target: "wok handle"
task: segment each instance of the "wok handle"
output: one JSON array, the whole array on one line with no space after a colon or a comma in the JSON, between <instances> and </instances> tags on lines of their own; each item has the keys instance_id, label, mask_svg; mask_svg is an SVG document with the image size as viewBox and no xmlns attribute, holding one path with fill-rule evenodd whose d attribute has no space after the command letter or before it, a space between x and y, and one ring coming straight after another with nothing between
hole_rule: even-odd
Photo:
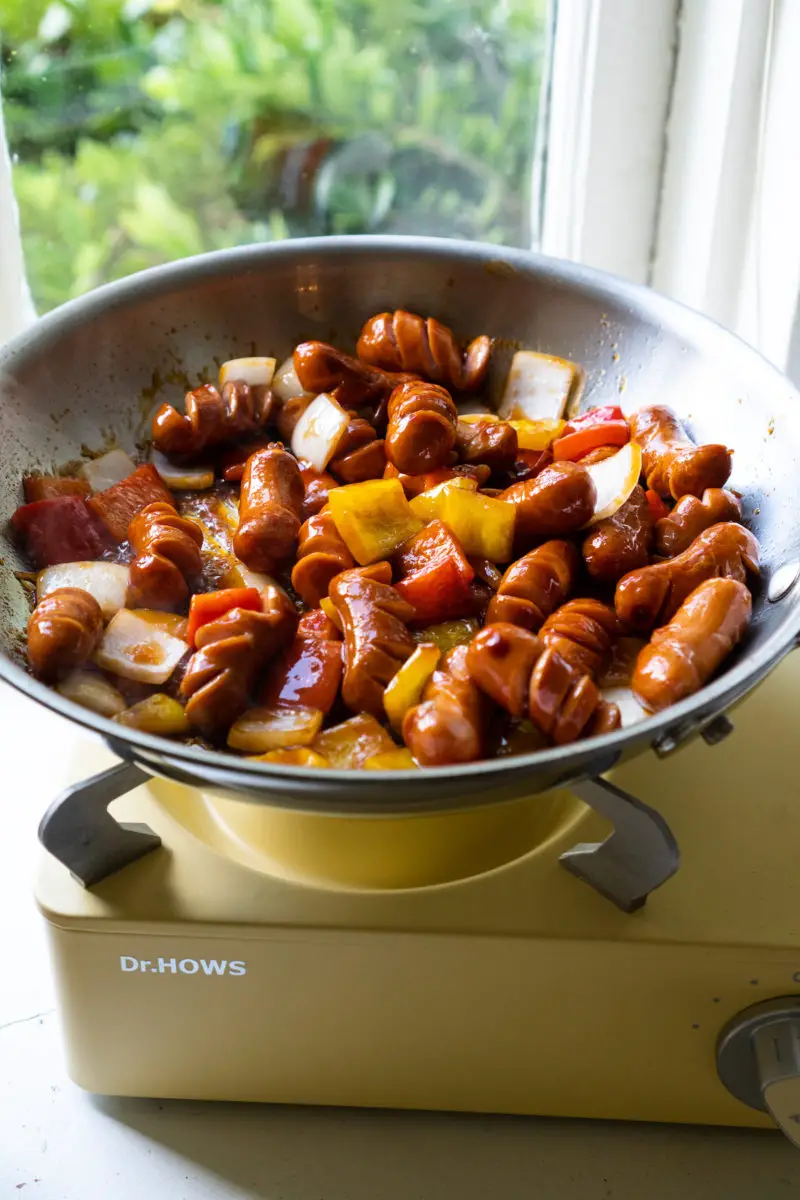
<instances>
[{"instance_id":1,"label":"wok handle","mask_svg":"<svg viewBox=\"0 0 800 1200\"><path fill-rule=\"evenodd\" d=\"M43 847L68 869L75 880L85 887L90 888L160 846L162 841L147 825L120 823L107 812L110 802L148 781L152 776L133 763L122 762L102 772L67 788L51 805L40 822L38 836Z\"/></svg>"},{"instance_id":2,"label":"wok handle","mask_svg":"<svg viewBox=\"0 0 800 1200\"><path fill-rule=\"evenodd\" d=\"M649 894L678 871L680 856L678 845L667 823L660 814L635 797L600 778L585 780L570 787L573 793L615 826L612 832L603 842L579 844L559 857L564 867L626 912L632 912L643 906Z\"/></svg>"}]
</instances>

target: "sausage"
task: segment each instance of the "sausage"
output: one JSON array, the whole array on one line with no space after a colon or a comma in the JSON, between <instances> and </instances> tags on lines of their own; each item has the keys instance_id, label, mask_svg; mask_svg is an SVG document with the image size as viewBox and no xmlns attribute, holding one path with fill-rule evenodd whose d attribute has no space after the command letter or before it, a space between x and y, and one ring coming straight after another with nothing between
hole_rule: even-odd
<instances>
[{"instance_id":1,"label":"sausage","mask_svg":"<svg viewBox=\"0 0 800 1200\"><path fill-rule=\"evenodd\" d=\"M631 572L620 581L616 589L614 601L617 617L634 630L645 631L669 621L690 593L707 579L728 577L744 583L748 572L759 574L759 545L753 534L741 525L729 522L716 525L700 534L686 551L672 559Z\"/></svg>"},{"instance_id":2,"label":"sausage","mask_svg":"<svg viewBox=\"0 0 800 1200\"><path fill-rule=\"evenodd\" d=\"M403 718L402 737L415 759L424 766L438 766L475 761L483 756L489 705L471 676L467 663L467 645L458 645L448 651L426 686L421 703L409 709Z\"/></svg>"},{"instance_id":3,"label":"sausage","mask_svg":"<svg viewBox=\"0 0 800 1200\"><path fill-rule=\"evenodd\" d=\"M278 588L271 585L261 592L263 608L261 612L238 608L230 610L221 617L200 627L195 636L196 651L190 659L180 686L180 695L186 699L185 712L190 724L210 736L228 728L247 708L258 676L265 664L293 638L298 619L296 611L286 595Z\"/></svg>"},{"instance_id":4,"label":"sausage","mask_svg":"<svg viewBox=\"0 0 800 1200\"><path fill-rule=\"evenodd\" d=\"M352 415L336 446L334 454L329 464L329 471L341 482L346 484L381 478L386 466L386 453L384 440L378 438L375 430L368 420Z\"/></svg>"},{"instance_id":5,"label":"sausage","mask_svg":"<svg viewBox=\"0 0 800 1200\"><path fill-rule=\"evenodd\" d=\"M458 420L456 430L455 448L462 462L483 464L490 468L493 473L505 472L511 469L517 458L518 446L518 438L516 430L507 421L468 421Z\"/></svg>"},{"instance_id":6,"label":"sausage","mask_svg":"<svg viewBox=\"0 0 800 1200\"><path fill-rule=\"evenodd\" d=\"M402 384L391 393L388 405L388 424L386 438L386 456L400 472L412 475L430 471L445 465L456 440L457 410L448 392L444 388L432 383L413 381Z\"/></svg>"},{"instance_id":7,"label":"sausage","mask_svg":"<svg viewBox=\"0 0 800 1200\"><path fill-rule=\"evenodd\" d=\"M614 456L619 451L620 447L615 445L598 446L589 451L578 459L581 465L586 466L594 465Z\"/></svg>"},{"instance_id":8,"label":"sausage","mask_svg":"<svg viewBox=\"0 0 800 1200\"><path fill-rule=\"evenodd\" d=\"M475 636L467 649L467 664L471 676L481 690L514 717L527 716L537 727L557 744L566 744L584 736L595 736L612 731L621 724L618 707L604 702L591 676L563 658L553 646L545 647L541 638L527 630L501 622L488 625Z\"/></svg>"},{"instance_id":9,"label":"sausage","mask_svg":"<svg viewBox=\"0 0 800 1200\"><path fill-rule=\"evenodd\" d=\"M338 481L326 471L320 472L305 460L297 459L298 466L305 490L302 514L304 521L320 512L327 503L330 490L338 486Z\"/></svg>"},{"instance_id":10,"label":"sausage","mask_svg":"<svg viewBox=\"0 0 800 1200\"><path fill-rule=\"evenodd\" d=\"M631 683L632 691L645 708L657 712L697 692L717 669L741 638L748 626L752 612L752 597L744 584L732 578L717 578L704 581L685 600L666 626L655 631L650 642L639 654Z\"/></svg>"},{"instance_id":11,"label":"sausage","mask_svg":"<svg viewBox=\"0 0 800 1200\"><path fill-rule=\"evenodd\" d=\"M351 390L354 384L361 385L362 399L382 396L404 381L413 377L406 373L387 372L349 355L326 343L315 341L300 343L293 352L295 372L304 390L314 396L322 392L332 392L341 387L348 387L348 400L352 403L355 394Z\"/></svg>"},{"instance_id":12,"label":"sausage","mask_svg":"<svg viewBox=\"0 0 800 1200\"><path fill-rule=\"evenodd\" d=\"M31 668L36 676L48 682L53 682L87 661L98 647L103 631L103 620L100 606L93 596L81 589L67 587L56 589L39 602L29 620L27 635L27 654Z\"/></svg>"},{"instance_id":13,"label":"sausage","mask_svg":"<svg viewBox=\"0 0 800 1200\"><path fill-rule=\"evenodd\" d=\"M551 537L556 537L580 528L590 519L594 511L596 499L596 489L590 474L584 467L567 461L551 464L534 477L514 484L502 493L501 499L516 506L516 540L524 545Z\"/></svg>"},{"instance_id":14,"label":"sausage","mask_svg":"<svg viewBox=\"0 0 800 1200\"><path fill-rule=\"evenodd\" d=\"M624 574L648 564L654 538L654 525L652 511L642 487L637 484L626 502L610 517L598 522L584 541L582 551L588 572L593 578L605 583L616 583Z\"/></svg>"},{"instance_id":15,"label":"sausage","mask_svg":"<svg viewBox=\"0 0 800 1200\"><path fill-rule=\"evenodd\" d=\"M528 705L528 718L551 738L556 745L570 744L582 737L597 736L610 732L621 725L621 715L617 705L604 701L591 677L581 672L579 668L563 659L556 649L548 647L537 661L530 682Z\"/></svg>"},{"instance_id":16,"label":"sausage","mask_svg":"<svg viewBox=\"0 0 800 1200\"><path fill-rule=\"evenodd\" d=\"M404 310L377 314L365 323L357 344L357 355L363 362L392 371L409 371L433 382L450 386L463 391L474 391L481 385L488 369L492 341L485 335L476 338L462 351L451 329L433 318L426 319Z\"/></svg>"},{"instance_id":17,"label":"sausage","mask_svg":"<svg viewBox=\"0 0 800 1200\"><path fill-rule=\"evenodd\" d=\"M316 608L322 599L327 596L330 583L335 576L354 566L354 561L344 541L339 533L330 510L326 509L310 518L300 527L296 562L292 570L292 586L309 608Z\"/></svg>"},{"instance_id":18,"label":"sausage","mask_svg":"<svg viewBox=\"0 0 800 1200\"><path fill-rule=\"evenodd\" d=\"M722 444L695 445L688 436L674 412L666 406L655 405L641 410L630 417L631 439L641 445L643 466L647 487L662 497L679 500L686 495L702 496L706 488L722 488L730 475L732 463L731 452Z\"/></svg>"},{"instance_id":19,"label":"sausage","mask_svg":"<svg viewBox=\"0 0 800 1200\"><path fill-rule=\"evenodd\" d=\"M357 713L366 711L381 720L385 716L383 701L384 689L416 647L407 629L407 622L413 619L415 608L402 598L391 585L391 566L384 562L366 568L347 570L337 576L329 586L329 595L339 615L344 635L344 675L341 695L348 708Z\"/></svg>"},{"instance_id":20,"label":"sausage","mask_svg":"<svg viewBox=\"0 0 800 1200\"><path fill-rule=\"evenodd\" d=\"M503 621L487 621L487 625L474 636L467 649L467 665L471 676L479 688L497 704L515 717L526 715L529 685L534 666L544 648L541 641L531 630Z\"/></svg>"},{"instance_id":21,"label":"sausage","mask_svg":"<svg viewBox=\"0 0 800 1200\"><path fill-rule=\"evenodd\" d=\"M655 552L663 557L674 557L687 549L700 533L718 523L741 521L743 509L741 500L733 492L719 488L707 488L701 500L692 495L685 496L677 503L668 516L658 520L655 526Z\"/></svg>"},{"instance_id":22,"label":"sausage","mask_svg":"<svg viewBox=\"0 0 800 1200\"><path fill-rule=\"evenodd\" d=\"M539 629L547 617L566 601L575 584L579 566L579 555L572 543L554 539L545 543L511 564L502 577L496 595L491 599L486 617L487 623L506 622L534 631Z\"/></svg>"},{"instance_id":23,"label":"sausage","mask_svg":"<svg viewBox=\"0 0 800 1200\"><path fill-rule=\"evenodd\" d=\"M242 477L238 528L233 541L235 555L253 571L270 572L277 563L290 557L294 551L301 522L305 491L297 460L279 443L275 443L249 457Z\"/></svg>"},{"instance_id":24,"label":"sausage","mask_svg":"<svg viewBox=\"0 0 800 1200\"><path fill-rule=\"evenodd\" d=\"M610 658L614 643L621 632L616 613L611 606L595 599L580 597L567 602L546 619L540 630L540 636L545 646L555 649L561 658L581 672L596 678L602 673Z\"/></svg>"},{"instance_id":25,"label":"sausage","mask_svg":"<svg viewBox=\"0 0 800 1200\"><path fill-rule=\"evenodd\" d=\"M195 457L207 449L230 440L253 433L268 423L275 407L274 395L269 388L252 388L244 381L229 381L223 386L221 394L213 385L204 385L187 393L185 400L185 414L180 414L171 404L163 404L155 414L152 424L152 442L155 448L169 457L176 458Z\"/></svg>"},{"instance_id":26,"label":"sausage","mask_svg":"<svg viewBox=\"0 0 800 1200\"><path fill-rule=\"evenodd\" d=\"M162 502L146 505L132 520L128 529L128 539L136 556L130 566L127 602L131 606L169 610L181 608L189 598L189 584L201 573L203 533L197 523L179 515L173 505Z\"/></svg>"}]
</instances>

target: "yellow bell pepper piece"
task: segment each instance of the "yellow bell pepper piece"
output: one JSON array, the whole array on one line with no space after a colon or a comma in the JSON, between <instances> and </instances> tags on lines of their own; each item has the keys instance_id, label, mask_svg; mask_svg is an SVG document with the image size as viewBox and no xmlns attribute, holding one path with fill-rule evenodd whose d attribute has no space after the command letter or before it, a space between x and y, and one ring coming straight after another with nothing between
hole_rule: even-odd
<instances>
[{"instance_id":1,"label":"yellow bell pepper piece","mask_svg":"<svg viewBox=\"0 0 800 1200\"><path fill-rule=\"evenodd\" d=\"M411 510L400 479L375 479L331 489L328 502L337 529L354 558L361 565L367 565L387 558L404 542L421 530L423 523Z\"/></svg>"},{"instance_id":2,"label":"yellow bell pepper piece","mask_svg":"<svg viewBox=\"0 0 800 1200\"><path fill-rule=\"evenodd\" d=\"M425 491L410 500L409 505L415 516L425 523L442 518L443 506L447 496L453 491L463 490L476 492L478 485L476 480L465 476L456 476Z\"/></svg>"},{"instance_id":3,"label":"yellow bell pepper piece","mask_svg":"<svg viewBox=\"0 0 800 1200\"><path fill-rule=\"evenodd\" d=\"M441 656L441 650L433 643L419 644L412 654L402 665L385 689L383 698L385 710L393 729L398 732L401 730L403 718L407 710L420 702L424 688L436 668Z\"/></svg>"},{"instance_id":4,"label":"yellow bell pepper piece","mask_svg":"<svg viewBox=\"0 0 800 1200\"><path fill-rule=\"evenodd\" d=\"M564 420L544 419L537 421L521 419L508 422L517 431L519 449L524 450L541 451L547 449L555 439L559 437L566 423Z\"/></svg>"},{"instance_id":5,"label":"yellow bell pepper piece","mask_svg":"<svg viewBox=\"0 0 800 1200\"><path fill-rule=\"evenodd\" d=\"M466 554L488 559L495 563L503 563L511 561L514 534L515 516L515 507L504 501L472 492L453 489L445 497L441 518L461 544Z\"/></svg>"},{"instance_id":6,"label":"yellow bell pepper piece","mask_svg":"<svg viewBox=\"0 0 800 1200\"><path fill-rule=\"evenodd\" d=\"M113 720L123 725L144 732L164 736L177 736L186 735L189 731L189 723L183 708L177 700L163 693L156 693L144 699L114 716Z\"/></svg>"},{"instance_id":7,"label":"yellow bell pepper piece","mask_svg":"<svg viewBox=\"0 0 800 1200\"><path fill-rule=\"evenodd\" d=\"M372 715L361 714L319 734L312 744L311 749L327 759L331 767L341 769L354 769L363 767L366 759L396 750L395 743L388 733Z\"/></svg>"},{"instance_id":8,"label":"yellow bell pepper piece","mask_svg":"<svg viewBox=\"0 0 800 1200\"><path fill-rule=\"evenodd\" d=\"M500 419L497 414L490 412L475 412L477 413L458 414L458 420L468 424L473 424L485 422L498 422Z\"/></svg>"},{"instance_id":9,"label":"yellow bell pepper piece","mask_svg":"<svg viewBox=\"0 0 800 1200\"><path fill-rule=\"evenodd\" d=\"M342 623L338 611L332 601L327 597L323 597L320 601L320 606L325 614L341 633L342 631Z\"/></svg>"},{"instance_id":10,"label":"yellow bell pepper piece","mask_svg":"<svg viewBox=\"0 0 800 1200\"><path fill-rule=\"evenodd\" d=\"M430 626L419 632L412 632L412 639L419 644L434 643L443 654L458 645L469 643L480 628L478 618L466 618L441 623Z\"/></svg>"},{"instance_id":11,"label":"yellow bell pepper piece","mask_svg":"<svg viewBox=\"0 0 800 1200\"><path fill-rule=\"evenodd\" d=\"M318 768L325 768L331 766L326 758L307 747L289 747L270 751L260 755L246 756L252 761L257 761Z\"/></svg>"},{"instance_id":12,"label":"yellow bell pepper piece","mask_svg":"<svg viewBox=\"0 0 800 1200\"><path fill-rule=\"evenodd\" d=\"M367 759L363 765L366 770L398 770L417 769L417 764L407 748L396 748L395 750L375 755Z\"/></svg>"}]
</instances>

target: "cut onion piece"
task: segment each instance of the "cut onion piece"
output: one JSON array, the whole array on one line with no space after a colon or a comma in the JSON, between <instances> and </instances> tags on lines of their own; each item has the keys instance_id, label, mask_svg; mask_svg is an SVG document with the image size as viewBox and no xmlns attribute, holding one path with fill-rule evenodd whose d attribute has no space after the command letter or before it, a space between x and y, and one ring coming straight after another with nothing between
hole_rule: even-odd
<instances>
[{"instance_id":1,"label":"cut onion piece","mask_svg":"<svg viewBox=\"0 0 800 1200\"><path fill-rule=\"evenodd\" d=\"M112 620L95 655L96 664L124 678L148 684L161 685L167 680L188 650L186 643L127 609L121 609Z\"/></svg>"},{"instance_id":2,"label":"cut onion piece","mask_svg":"<svg viewBox=\"0 0 800 1200\"><path fill-rule=\"evenodd\" d=\"M159 610L145 609L131 609L135 616L153 626L168 633L172 636L188 643L188 618L182 615Z\"/></svg>"},{"instance_id":3,"label":"cut onion piece","mask_svg":"<svg viewBox=\"0 0 800 1200\"><path fill-rule=\"evenodd\" d=\"M220 366L219 381L221 387L228 382L238 381L246 383L250 386L269 386L272 382L275 371L276 362L274 358L257 356L240 358L227 361Z\"/></svg>"},{"instance_id":4,"label":"cut onion piece","mask_svg":"<svg viewBox=\"0 0 800 1200\"><path fill-rule=\"evenodd\" d=\"M577 364L552 356L531 351L519 351L514 354L502 397L498 409L499 416L506 419L524 419L534 421L561 419L569 401L576 399L580 392L583 380L583 371Z\"/></svg>"},{"instance_id":5,"label":"cut onion piece","mask_svg":"<svg viewBox=\"0 0 800 1200\"><path fill-rule=\"evenodd\" d=\"M642 706L634 695L630 687L620 686L601 689L601 695L603 700L617 705L620 711L622 727L626 728L643 720L651 715Z\"/></svg>"},{"instance_id":6,"label":"cut onion piece","mask_svg":"<svg viewBox=\"0 0 800 1200\"><path fill-rule=\"evenodd\" d=\"M98 673L78 669L73 671L56 686L56 690L67 699L102 716L113 717L127 708L124 697L104 676Z\"/></svg>"},{"instance_id":7,"label":"cut onion piece","mask_svg":"<svg viewBox=\"0 0 800 1200\"><path fill-rule=\"evenodd\" d=\"M162 736L183 736L189 732L189 722L181 705L177 700L163 693L157 693L145 698L117 715L114 719L120 724L144 732Z\"/></svg>"},{"instance_id":8,"label":"cut onion piece","mask_svg":"<svg viewBox=\"0 0 800 1200\"><path fill-rule=\"evenodd\" d=\"M334 398L326 393L320 393L300 417L292 433L291 448L296 457L307 460L318 471L323 471L334 454L337 445L349 421L348 414Z\"/></svg>"},{"instance_id":9,"label":"cut onion piece","mask_svg":"<svg viewBox=\"0 0 800 1200\"><path fill-rule=\"evenodd\" d=\"M611 516L623 505L630 496L640 477L642 465L641 447L638 443L629 442L615 454L604 460L586 467L594 482L597 495L594 514L588 523L587 527Z\"/></svg>"},{"instance_id":10,"label":"cut onion piece","mask_svg":"<svg viewBox=\"0 0 800 1200\"><path fill-rule=\"evenodd\" d=\"M71 587L78 588L92 595L100 606L104 618L107 622L125 605L129 579L129 566L100 561L64 563L47 568L40 572L37 579L37 603L58 588Z\"/></svg>"},{"instance_id":11,"label":"cut onion piece","mask_svg":"<svg viewBox=\"0 0 800 1200\"><path fill-rule=\"evenodd\" d=\"M87 481L94 492L102 491L120 482L132 474L136 469L134 462L124 451L116 449L86 463L81 467L80 472Z\"/></svg>"},{"instance_id":12,"label":"cut onion piece","mask_svg":"<svg viewBox=\"0 0 800 1200\"><path fill-rule=\"evenodd\" d=\"M153 449L151 456L151 461L163 482L172 490L205 490L211 488L214 482L214 471L212 466L185 466L172 463L160 452Z\"/></svg>"},{"instance_id":13,"label":"cut onion piece","mask_svg":"<svg viewBox=\"0 0 800 1200\"><path fill-rule=\"evenodd\" d=\"M459 402L458 407L458 414L459 418L472 420L479 417L488 417L495 420L499 419L496 413L488 407L484 401L476 398L471 398Z\"/></svg>"},{"instance_id":14,"label":"cut onion piece","mask_svg":"<svg viewBox=\"0 0 800 1200\"><path fill-rule=\"evenodd\" d=\"M284 403L294 398L307 395L297 376L294 365L293 356L290 355L275 372L272 382L272 392Z\"/></svg>"},{"instance_id":15,"label":"cut onion piece","mask_svg":"<svg viewBox=\"0 0 800 1200\"><path fill-rule=\"evenodd\" d=\"M324 715L320 709L304 707L280 708L259 707L249 710L236 720L228 734L228 744L231 748L252 753L260 753L285 747L295 747L309 745L315 738L321 727Z\"/></svg>"}]
</instances>

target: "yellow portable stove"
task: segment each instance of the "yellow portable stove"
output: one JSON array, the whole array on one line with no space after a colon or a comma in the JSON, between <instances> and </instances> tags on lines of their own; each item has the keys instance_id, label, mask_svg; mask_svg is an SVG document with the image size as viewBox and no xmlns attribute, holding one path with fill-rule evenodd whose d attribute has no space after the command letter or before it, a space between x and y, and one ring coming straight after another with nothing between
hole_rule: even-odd
<instances>
[{"instance_id":1,"label":"yellow portable stove","mask_svg":"<svg viewBox=\"0 0 800 1200\"><path fill-rule=\"evenodd\" d=\"M768 1126L767 1108L792 1137L800 1126L800 790L794 758L800 662L789 659L739 707L735 728L713 749L699 740L661 762L650 754L613 772L613 785L593 784L457 814L375 820L310 815L213 796L119 765L60 798L43 822L42 837L64 861L44 854L36 895L49 927L71 1076L93 1092L160 1097L431 1109ZM102 809L110 839L101 861L81 819ZM647 805L631 801L622 789L647 798ZM614 802L628 800L627 818Z\"/></svg>"}]
</instances>

